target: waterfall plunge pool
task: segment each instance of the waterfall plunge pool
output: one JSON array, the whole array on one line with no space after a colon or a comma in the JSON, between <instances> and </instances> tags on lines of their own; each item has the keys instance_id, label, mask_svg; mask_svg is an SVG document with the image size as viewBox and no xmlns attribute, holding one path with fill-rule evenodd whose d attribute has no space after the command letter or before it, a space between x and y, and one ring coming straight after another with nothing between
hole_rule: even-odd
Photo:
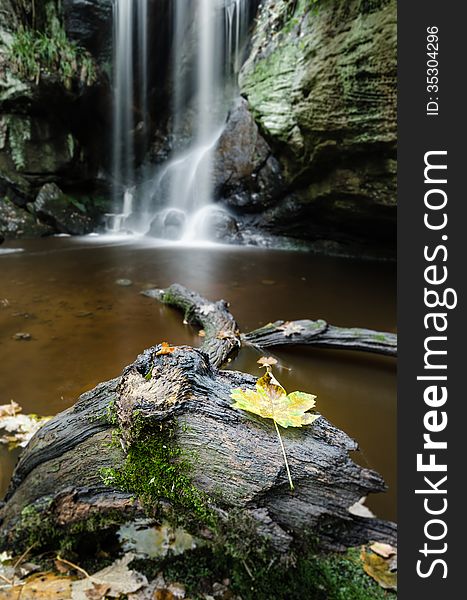
<instances>
[{"instance_id":1,"label":"waterfall plunge pool","mask_svg":"<svg viewBox=\"0 0 467 600\"><path fill-rule=\"evenodd\" d=\"M316 256L306 253L233 246L156 244L123 237L68 238L63 237L6 243L1 250L24 250L0 254L0 361L3 367L0 382L0 405L15 399L27 413L55 414L73 404L79 395L102 381L115 377L146 348L161 341L177 344L200 345L198 330L184 324L178 312L141 295L139 291L152 287L165 287L176 281L212 299L227 298L242 331L249 331L276 319L322 318L339 326L361 326L394 332L396 325L396 265ZM388 492L369 498L367 504L381 518L396 519L396 363L394 359L353 352L296 347L268 352L278 359L277 377L288 391L301 390L317 394L317 410L359 442L361 451L354 455L355 461L381 472L389 487ZM0 449L0 494L5 493L18 451L9 452L3 445ZM252 349L243 349L228 367L260 375L256 361L260 355ZM13 339L17 332L27 332L33 337L29 341Z\"/></svg>"}]
</instances>

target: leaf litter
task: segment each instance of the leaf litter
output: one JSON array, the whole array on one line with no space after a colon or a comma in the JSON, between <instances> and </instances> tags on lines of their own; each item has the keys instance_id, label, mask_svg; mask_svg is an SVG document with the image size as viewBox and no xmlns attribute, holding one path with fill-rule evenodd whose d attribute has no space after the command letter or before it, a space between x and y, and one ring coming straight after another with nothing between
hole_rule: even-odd
<instances>
[{"instance_id":1,"label":"leaf litter","mask_svg":"<svg viewBox=\"0 0 467 600\"><path fill-rule=\"evenodd\" d=\"M22 407L12 400L9 404L0 405L0 443L7 444L11 450L18 447L25 447L33 436L51 417L43 417L33 414L26 415L22 413Z\"/></svg>"}]
</instances>

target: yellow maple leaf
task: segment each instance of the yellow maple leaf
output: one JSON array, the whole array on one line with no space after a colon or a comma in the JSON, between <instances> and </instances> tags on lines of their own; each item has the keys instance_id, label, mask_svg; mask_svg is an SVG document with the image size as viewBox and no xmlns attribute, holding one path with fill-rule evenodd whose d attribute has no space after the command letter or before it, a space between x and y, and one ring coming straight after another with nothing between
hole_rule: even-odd
<instances>
[{"instance_id":1,"label":"yellow maple leaf","mask_svg":"<svg viewBox=\"0 0 467 600\"><path fill-rule=\"evenodd\" d=\"M239 388L232 390L231 397L236 401L232 407L253 413L265 418L273 419L278 424L285 428L290 427L299 427L313 423L319 416L306 412L315 407L316 399L314 395L298 391L287 394L285 390L269 370L256 382L256 390L247 389L243 390Z\"/></svg>"},{"instance_id":2,"label":"yellow maple leaf","mask_svg":"<svg viewBox=\"0 0 467 600\"><path fill-rule=\"evenodd\" d=\"M286 427L300 427L313 423L320 416L307 412L316 406L316 396L298 391L287 394L285 390L272 374L268 364L267 371L256 383L256 390L236 388L231 393L231 398L236 401L232 406L237 409L243 410L273 420L280 443L286 467L291 489L294 489L283 441L278 426Z\"/></svg>"}]
</instances>

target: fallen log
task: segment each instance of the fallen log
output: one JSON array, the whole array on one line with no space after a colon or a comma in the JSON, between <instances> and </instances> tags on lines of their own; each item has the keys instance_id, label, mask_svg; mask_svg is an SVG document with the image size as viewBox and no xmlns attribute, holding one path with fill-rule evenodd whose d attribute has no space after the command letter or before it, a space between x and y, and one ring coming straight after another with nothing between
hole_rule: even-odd
<instances>
[{"instance_id":1,"label":"fallen log","mask_svg":"<svg viewBox=\"0 0 467 600\"><path fill-rule=\"evenodd\" d=\"M397 334L360 328L343 328L330 325L323 320L298 320L296 321L276 321L256 330L242 335L242 342L259 348L263 348L286 345L309 345L321 347L352 350L363 351L391 356L397 356Z\"/></svg>"},{"instance_id":2,"label":"fallen log","mask_svg":"<svg viewBox=\"0 0 467 600\"><path fill-rule=\"evenodd\" d=\"M252 345L260 349L276 346L289 345L310 345L331 348L363 351L391 356L397 356L397 334L361 328L343 328L330 325L322 319L318 320L277 321L248 333L240 334L235 320L229 311L229 304L223 300L214 303L178 284L174 284L165 290L152 289L142 293L170 306L176 307L184 312L186 322L199 324L205 330L206 338L201 347L210 357L214 365L221 366L229 356L243 345Z\"/></svg>"},{"instance_id":3,"label":"fallen log","mask_svg":"<svg viewBox=\"0 0 467 600\"><path fill-rule=\"evenodd\" d=\"M145 296L156 299L164 304L175 307L183 311L185 323L198 324L204 329L205 337L201 348L209 357L212 365L218 367L224 364L230 355L241 347L241 340L238 325L229 310L229 304L224 300L212 302L179 284L174 284L165 290L161 289L153 289L142 292Z\"/></svg>"},{"instance_id":4,"label":"fallen log","mask_svg":"<svg viewBox=\"0 0 467 600\"><path fill-rule=\"evenodd\" d=\"M193 292L188 299L182 287L169 295L162 292L159 298L185 307L187 317L203 324L207 333L202 349L159 345L146 350L119 378L102 384L86 394L71 408L51 419L34 437L21 456L0 514L0 548L21 551L33 545L38 549L74 548L94 537L99 542L115 532L119 525L144 517L179 524L201 538L245 557L259 548L283 556L310 545L339 550L371 540L395 543L396 526L390 522L355 515L351 509L364 496L386 490L381 476L352 462L348 452L357 450L357 443L321 416L313 425L281 431L296 489L291 492L273 424L232 407L231 393L234 388L254 388L256 380L250 374L220 370L213 365L223 362L238 345L238 328L225 303L207 303ZM232 336L218 336L219 331L231 332Z\"/></svg>"}]
</instances>

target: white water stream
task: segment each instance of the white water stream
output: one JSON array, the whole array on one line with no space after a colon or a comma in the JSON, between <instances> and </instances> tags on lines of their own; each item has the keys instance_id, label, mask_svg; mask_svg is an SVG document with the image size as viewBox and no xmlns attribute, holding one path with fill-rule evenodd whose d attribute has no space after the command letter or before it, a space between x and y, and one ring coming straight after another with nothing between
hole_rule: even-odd
<instances>
[{"instance_id":1,"label":"white water stream","mask_svg":"<svg viewBox=\"0 0 467 600\"><path fill-rule=\"evenodd\" d=\"M249 0L173 0L172 55L171 61L172 81L172 152L166 163L158 167L143 187L135 186L135 159L133 130L136 126L133 113L135 94L139 97L140 111L146 117L148 113L148 35L158 35L148 27L147 0L115 0L114 131L114 179L116 183L115 210L108 218L108 229L114 233L127 229L157 237L190 241L206 237L205 221L209 218L213 197L213 152L224 126L228 110L237 92L236 81L242 62L250 18ZM124 201L129 194L135 200L130 208ZM140 67L133 69L135 63Z\"/></svg>"}]
</instances>

